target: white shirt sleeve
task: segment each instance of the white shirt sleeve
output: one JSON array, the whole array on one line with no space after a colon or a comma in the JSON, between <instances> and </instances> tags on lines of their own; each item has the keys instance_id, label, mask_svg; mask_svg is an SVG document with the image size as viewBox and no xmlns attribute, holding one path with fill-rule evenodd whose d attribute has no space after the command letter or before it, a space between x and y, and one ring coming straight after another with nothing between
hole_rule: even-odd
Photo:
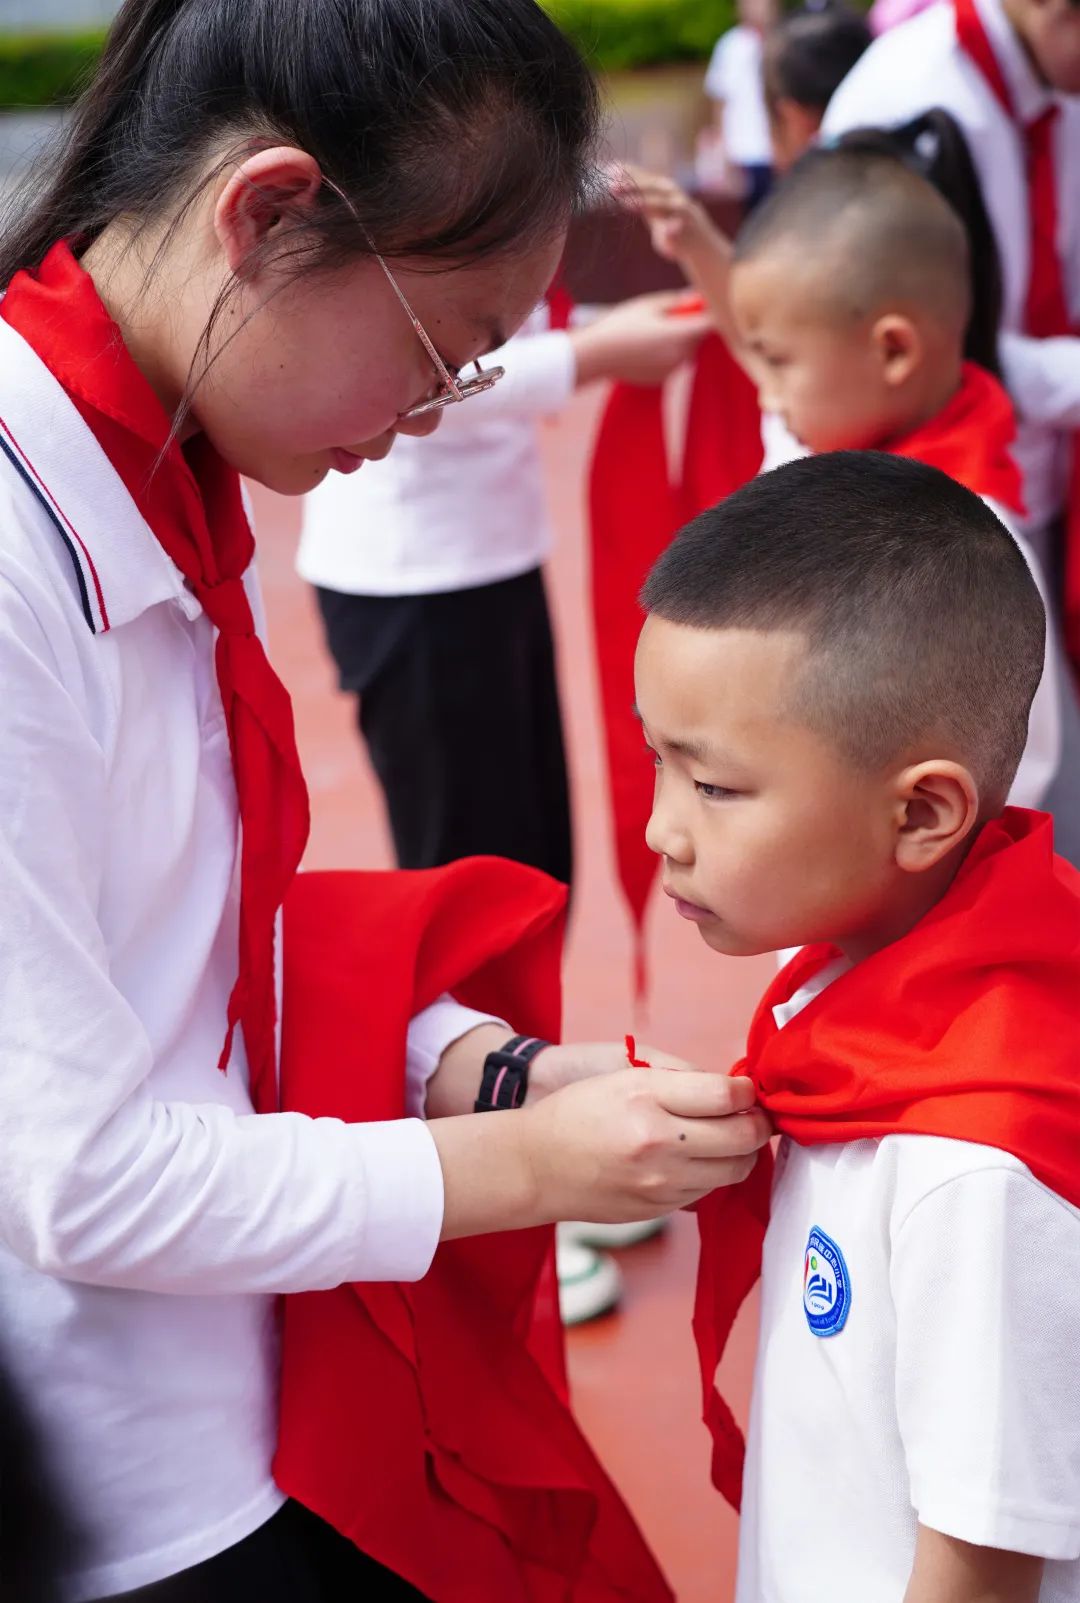
<instances>
[{"instance_id":1,"label":"white shirt sleeve","mask_svg":"<svg viewBox=\"0 0 1080 1603\"><path fill-rule=\"evenodd\" d=\"M464 1007L447 994L412 1019L408 1032L406 1067L406 1109L411 1117L423 1117L428 1083L437 1068L444 1052L453 1044L475 1028L490 1024L503 1024L509 1037L513 1033L503 1020Z\"/></svg>"},{"instance_id":2,"label":"white shirt sleeve","mask_svg":"<svg viewBox=\"0 0 1080 1603\"><path fill-rule=\"evenodd\" d=\"M1067 429L1080 428L1080 338L1071 336L1043 339L1003 331L999 337L999 353L1005 379L1020 414L1027 421Z\"/></svg>"},{"instance_id":3,"label":"white shirt sleeve","mask_svg":"<svg viewBox=\"0 0 1080 1603\"><path fill-rule=\"evenodd\" d=\"M505 367L505 376L492 390L468 401L471 422L479 422L482 417L538 419L559 413L574 393L577 379L576 361L571 337L565 330L549 330L513 339L481 360L482 369L500 366Z\"/></svg>"},{"instance_id":4,"label":"white shirt sleeve","mask_svg":"<svg viewBox=\"0 0 1080 1603\"><path fill-rule=\"evenodd\" d=\"M914 1507L922 1524L968 1543L1069 1561L1080 1556L1080 1374L1075 1361L1080 1342L1080 1215L1004 1155L1001 1164L947 1180L916 1203L894 1234L891 1275L897 1330L897 1406Z\"/></svg>"},{"instance_id":5,"label":"white shirt sleeve","mask_svg":"<svg viewBox=\"0 0 1080 1603\"><path fill-rule=\"evenodd\" d=\"M142 1023L112 979L99 911L108 904L105 866L108 755L95 739L79 705L78 664L59 663L33 612L11 582L0 578L0 682L19 689L0 698L0 1226L0 1240L25 1263L59 1279L162 1293L288 1292L327 1288L352 1280L415 1279L426 1273L440 1234L443 1200L441 1168L430 1132L420 1119L359 1126L287 1113L256 1116L220 1104L162 1100L148 1086L154 1051Z\"/></svg>"}]
</instances>

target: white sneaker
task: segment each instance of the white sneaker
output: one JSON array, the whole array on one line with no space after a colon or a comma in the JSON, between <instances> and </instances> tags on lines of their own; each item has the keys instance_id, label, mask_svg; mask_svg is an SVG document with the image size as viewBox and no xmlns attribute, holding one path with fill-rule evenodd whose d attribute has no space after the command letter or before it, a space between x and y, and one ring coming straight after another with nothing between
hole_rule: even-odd
<instances>
[{"instance_id":1,"label":"white sneaker","mask_svg":"<svg viewBox=\"0 0 1080 1603\"><path fill-rule=\"evenodd\" d=\"M622 1276L613 1258L564 1237L560 1225L557 1237L557 1267L560 1311L565 1327L575 1326L601 1317L617 1308L622 1292Z\"/></svg>"},{"instance_id":2,"label":"white sneaker","mask_svg":"<svg viewBox=\"0 0 1080 1603\"><path fill-rule=\"evenodd\" d=\"M591 1223L578 1221L561 1224L559 1228L560 1238L596 1249L608 1251L628 1248L655 1237L663 1232L668 1224L665 1216L651 1220L620 1224Z\"/></svg>"}]
</instances>

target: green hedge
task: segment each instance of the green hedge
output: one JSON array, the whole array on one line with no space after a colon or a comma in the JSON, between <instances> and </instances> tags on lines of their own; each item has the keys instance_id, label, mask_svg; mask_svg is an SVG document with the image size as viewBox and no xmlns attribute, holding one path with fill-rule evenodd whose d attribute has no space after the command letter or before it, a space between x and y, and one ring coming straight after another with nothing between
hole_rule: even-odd
<instances>
[{"instance_id":1,"label":"green hedge","mask_svg":"<svg viewBox=\"0 0 1080 1603\"><path fill-rule=\"evenodd\" d=\"M719 35L735 21L735 0L542 0L549 12L565 31L576 40L594 67L603 71L706 58Z\"/></svg>"},{"instance_id":2,"label":"green hedge","mask_svg":"<svg viewBox=\"0 0 1080 1603\"><path fill-rule=\"evenodd\" d=\"M100 31L67 33L16 34L0 32L0 107L30 107L65 103L75 97L99 55L104 35Z\"/></svg>"},{"instance_id":3,"label":"green hedge","mask_svg":"<svg viewBox=\"0 0 1080 1603\"><path fill-rule=\"evenodd\" d=\"M542 0L555 19L576 40L595 68L601 71L705 58L718 35L734 21L734 0ZM62 104L74 98L100 50L104 33L0 33L0 107L20 107Z\"/></svg>"}]
</instances>

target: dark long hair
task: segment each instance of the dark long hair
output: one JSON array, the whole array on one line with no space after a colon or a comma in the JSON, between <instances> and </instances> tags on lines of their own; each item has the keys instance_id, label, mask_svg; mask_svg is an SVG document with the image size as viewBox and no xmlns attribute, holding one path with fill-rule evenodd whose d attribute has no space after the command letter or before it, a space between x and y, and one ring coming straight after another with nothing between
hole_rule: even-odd
<instances>
[{"instance_id":1,"label":"dark long hair","mask_svg":"<svg viewBox=\"0 0 1080 1603\"><path fill-rule=\"evenodd\" d=\"M578 53L533 0L125 0L110 32L98 71L75 110L62 146L34 176L31 204L20 206L0 238L0 286L22 267L34 267L59 237L88 245L114 220L124 218L136 233L151 224L178 223L206 183L208 161L226 149L214 172L264 143L288 142L304 148L349 200L382 253L467 262L556 234L589 187L598 114L596 88ZM315 215L298 223L296 249L305 266L334 266L369 249L348 208L328 185Z\"/></svg>"},{"instance_id":2,"label":"dark long hair","mask_svg":"<svg viewBox=\"0 0 1080 1603\"><path fill-rule=\"evenodd\" d=\"M942 109L933 109L892 130L859 129L842 136L837 142L839 148L893 156L931 182L960 217L968 235L971 270L972 310L965 337L965 355L1000 378L998 343L1002 298L1000 258L975 167L962 131L951 115Z\"/></svg>"}]
</instances>

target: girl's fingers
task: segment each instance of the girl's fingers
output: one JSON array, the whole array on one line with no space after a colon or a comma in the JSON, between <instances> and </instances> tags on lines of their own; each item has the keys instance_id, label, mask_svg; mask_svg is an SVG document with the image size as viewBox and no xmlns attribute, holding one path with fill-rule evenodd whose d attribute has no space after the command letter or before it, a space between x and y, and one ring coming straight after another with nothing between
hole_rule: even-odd
<instances>
[{"instance_id":1,"label":"girl's fingers","mask_svg":"<svg viewBox=\"0 0 1080 1603\"><path fill-rule=\"evenodd\" d=\"M754 1108L756 1097L753 1082L746 1078L692 1071L674 1072L655 1068L648 1075L649 1087L657 1102L665 1111L682 1119L718 1120Z\"/></svg>"},{"instance_id":2,"label":"girl's fingers","mask_svg":"<svg viewBox=\"0 0 1080 1603\"><path fill-rule=\"evenodd\" d=\"M729 1115L721 1120L695 1119L680 1121L678 1133L681 1149L686 1156L700 1162L716 1162L753 1155L768 1142L772 1134L771 1125L761 1109L753 1109L746 1112Z\"/></svg>"}]
</instances>

